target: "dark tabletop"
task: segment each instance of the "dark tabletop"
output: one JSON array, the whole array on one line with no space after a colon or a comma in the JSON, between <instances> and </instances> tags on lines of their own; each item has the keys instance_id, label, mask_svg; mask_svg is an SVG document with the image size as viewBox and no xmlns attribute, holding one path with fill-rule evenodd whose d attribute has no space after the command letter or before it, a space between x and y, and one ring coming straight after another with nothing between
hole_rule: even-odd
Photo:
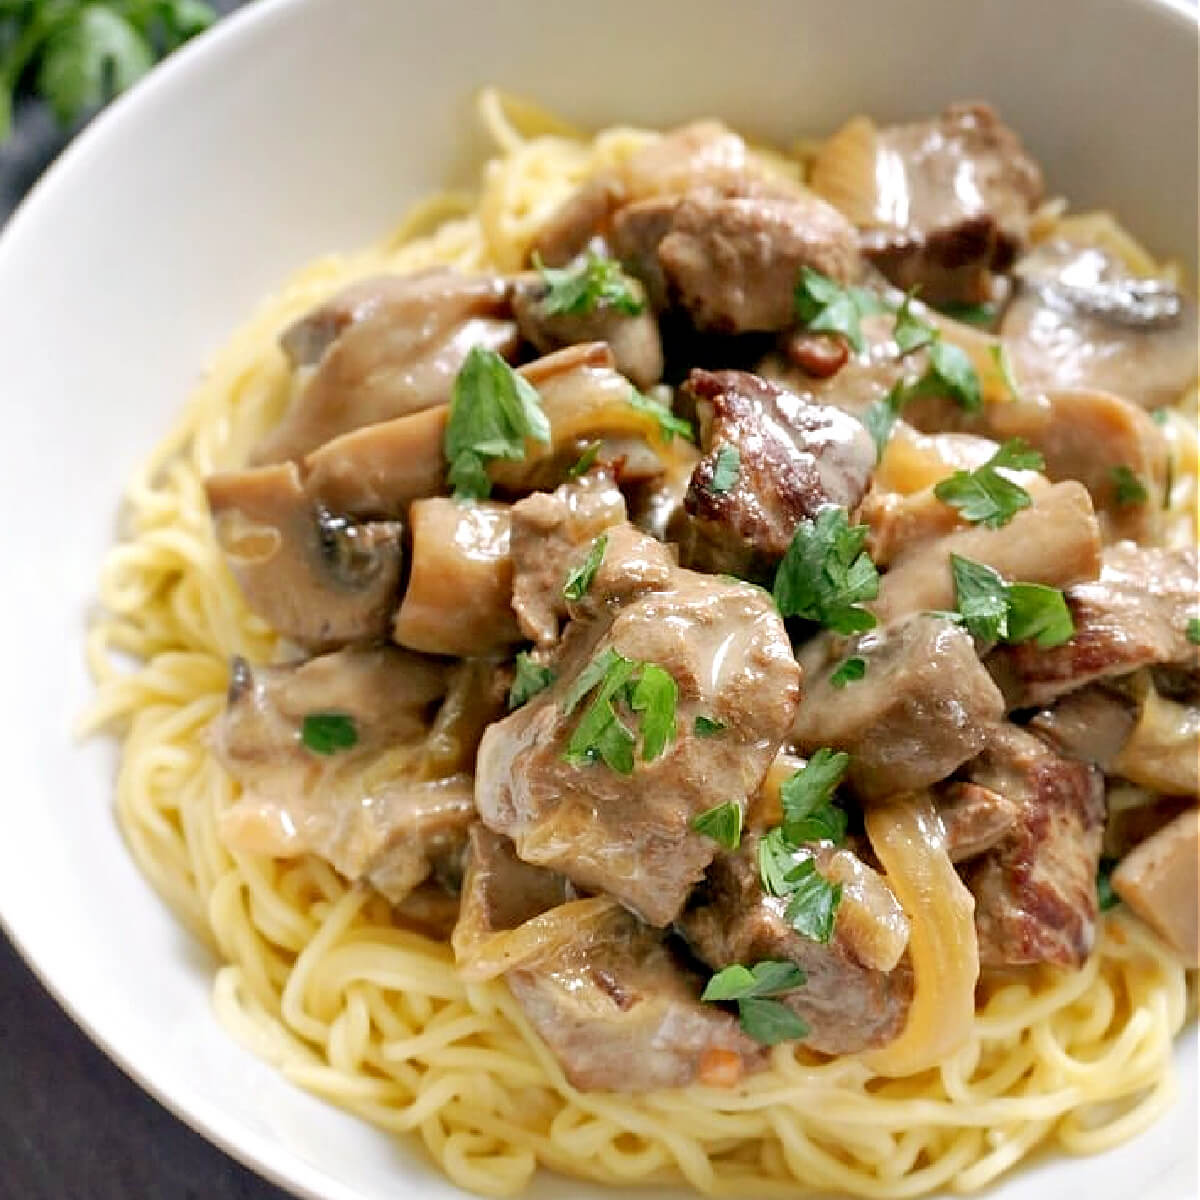
<instances>
[{"instance_id":1,"label":"dark tabletop","mask_svg":"<svg viewBox=\"0 0 1200 1200\"><path fill-rule=\"evenodd\" d=\"M103 1055L55 1004L0 933L0 1198L24 1200L283 1200L286 1194L255 1177L187 1128L143 1092ZM0 150L0 224L68 139L45 110L29 100L18 101L14 136ZM239 6L240 0L214 0L216 7L225 13Z\"/></svg>"}]
</instances>

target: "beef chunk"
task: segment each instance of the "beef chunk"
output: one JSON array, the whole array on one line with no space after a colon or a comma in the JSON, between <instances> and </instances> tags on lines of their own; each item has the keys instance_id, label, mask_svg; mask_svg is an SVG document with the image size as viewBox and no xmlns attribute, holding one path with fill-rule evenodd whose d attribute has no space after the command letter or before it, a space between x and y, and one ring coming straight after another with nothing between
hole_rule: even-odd
<instances>
[{"instance_id":1,"label":"beef chunk","mask_svg":"<svg viewBox=\"0 0 1200 1200\"><path fill-rule=\"evenodd\" d=\"M972 637L957 625L928 614L918 614L900 623L870 631L849 644L845 654L861 657L867 665L864 678L839 689L831 681L834 663L809 674L791 735L799 748L809 753L825 745L851 754L848 781L859 795L870 800L922 788L944 778L980 751L1003 714L1003 699L977 657Z\"/></svg>"},{"instance_id":2,"label":"beef chunk","mask_svg":"<svg viewBox=\"0 0 1200 1200\"><path fill-rule=\"evenodd\" d=\"M1000 793L973 783L954 781L941 790L937 798L937 811L945 830L947 852L952 861L957 862L977 856L990 849L1007 836L1015 825L1018 815L1016 803Z\"/></svg>"},{"instance_id":3,"label":"beef chunk","mask_svg":"<svg viewBox=\"0 0 1200 1200\"><path fill-rule=\"evenodd\" d=\"M697 405L704 454L693 473L684 505L693 519L681 538L681 556L686 565L748 577L764 576L782 558L799 523L830 503L852 509L863 497L874 465L875 450L870 437L858 421L836 408L810 404L746 371L692 371L683 392Z\"/></svg>"},{"instance_id":4,"label":"beef chunk","mask_svg":"<svg viewBox=\"0 0 1200 1200\"><path fill-rule=\"evenodd\" d=\"M1105 811L1102 774L1090 765L1059 757L1035 736L1010 724L995 730L985 751L967 770L969 781L997 792L1019 807L1014 830L989 852L969 864L964 879L976 899L976 922L982 964L988 966L1050 963L1062 966L1081 966L1092 949L1097 915L1096 877L1099 864Z\"/></svg>"},{"instance_id":5,"label":"beef chunk","mask_svg":"<svg viewBox=\"0 0 1200 1200\"><path fill-rule=\"evenodd\" d=\"M985 301L992 296L992 273L1007 271L1026 242L1030 218L1043 193L1040 168L1026 154L1016 134L984 103L959 103L930 120L878 129L867 119L859 117L829 139L814 165L811 185L860 226L862 251L895 285L905 290L920 286L922 299L932 303Z\"/></svg>"},{"instance_id":6,"label":"beef chunk","mask_svg":"<svg viewBox=\"0 0 1200 1200\"><path fill-rule=\"evenodd\" d=\"M1187 623L1200 612L1197 590L1197 561L1195 549L1159 549L1123 542L1106 548L1099 580L1070 587L1067 597L1077 629L1073 638L1059 646L1044 650L1032 642L998 648L987 661L1012 708L1050 703L1059 696L1101 678L1126 675L1141 667L1156 664L1179 666L1194 672L1200 664L1200 648L1187 639Z\"/></svg>"},{"instance_id":7,"label":"beef chunk","mask_svg":"<svg viewBox=\"0 0 1200 1200\"><path fill-rule=\"evenodd\" d=\"M631 205L617 214L613 228L613 249L642 277L657 305L679 304L699 329L722 333L782 330L794 322L793 294L802 267L808 266L842 282L854 278L859 270L853 229L833 208L805 189L776 184L694 189L682 197L655 198Z\"/></svg>"},{"instance_id":8,"label":"beef chunk","mask_svg":"<svg viewBox=\"0 0 1200 1200\"><path fill-rule=\"evenodd\" d=\"M677 925L694 952L715 970L736 963L751 965L764 959L792 961L806 971L807 983L783 999L811 1028L805 1044L828 1054L847 1054L888 1043L903 1029L912 995L912 973L903 961L887 972L864 965L847 942L840 913L830 943L822 944L796 933L783 916L788 901L764 894L756 865L756 837L750 836L737 853L720 855L711 868L706 883ZM878 915L883 922L892 918L886 910Z\"/></svg>"},{"instance_id":9,"label":"beef chunk","mask_svg":"<svg viewBox=\"0 0 1200 1200\"><path fill-rule=\"evenodd\" d=\"M578 480L562 485L552 493L538 492L517 503L512 509L510 542L513 567L513 607L524 635L540 644L551 644L558 639L559 623L567 612L563 589L569 569L577 565L595 537L610 526L624 522L626 515L624 499L607 470L595 470Z\"/></svg>"},{"instance_id":10,"label":"beef chunk","mask_svg":"<svg viewBox=\"0 0 1200 1200\"><path fill-rule=\"evenodd\" d=\"M799 671L777 610L761 590L675 568L666 547L624 525L609 529L606 553L587 595L575 606L553 666L557 682L485 733L478 757L477 796L482 818L490 828L513 838L521 858L562 872L581 888L607 891L654 925L672 921L714 854L715 842L690 829L690 820L722 799L741 804L756 790L791 724L799 694ZM651 762L639 756L627 774L600 761L576 765L564 757L572 733L592 700L590 691L570 713L564 701L582 671L611 651L631 661L656 664L671 676L678 691L674 737ZM699 715L725 723L717 737L700 737L693 728ZM621 720L636 728L640 718L615 697Z\"/></svg>"}]
</instances>

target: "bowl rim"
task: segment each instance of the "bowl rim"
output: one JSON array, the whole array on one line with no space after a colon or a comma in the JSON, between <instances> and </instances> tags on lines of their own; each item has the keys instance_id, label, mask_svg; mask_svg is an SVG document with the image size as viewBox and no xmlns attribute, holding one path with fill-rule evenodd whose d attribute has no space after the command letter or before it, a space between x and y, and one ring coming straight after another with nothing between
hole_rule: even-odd
<instances>
[{"instance_id":1,"label":"bowl rim","mask_svg":"<svg viewBox=\"0 0 1200 1200\"><path fill-rule=\"evenodd\" d=\"M181 1122L250 1171L302 1200L362 1200L360 1195L329 1172L309 1162L264 1133L260 1133L193 1090L186 1080L162 1079L153 1060L139 1059L136 1048L126 1047L86 1010L86 1006L59 986L32 943L25 940L0 909L0 928L23 962L62 1011L129 1079ZM0 228L0 274L13 244L19 240L44 195L70 182L75 173L85 172L94 160L103 158L110 142L119 138L132 112L177 88L186 88L192 76L222 54L226 45L235 40L270 36L270 30L319 0L255 0L218 19L210 28L184 45L96 115L47 167ZM1195 37L1200 31L1200 4L1195 0L1122 0L1124 4L1146 10L1149 19L1171 20Z\"/></svg>"}]
</instances>

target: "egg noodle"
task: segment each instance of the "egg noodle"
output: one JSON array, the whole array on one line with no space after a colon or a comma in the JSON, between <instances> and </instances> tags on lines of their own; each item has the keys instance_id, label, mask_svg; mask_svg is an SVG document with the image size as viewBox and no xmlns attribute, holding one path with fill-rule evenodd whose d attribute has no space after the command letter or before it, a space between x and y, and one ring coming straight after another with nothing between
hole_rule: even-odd
<instances>
[{"instance_id":1,"label":"egg noodle","mask_svg":"<svg viewBox=\"0 0 1200 1200\"><path fill-rule=\"evenodd\" d=\"M545 216L585 177L623 160L656 134L618 127L587 139L530 105L487 91L480 109L499 151L484 172L481 196L442 194L416 207L389 238L364 252L319 261L300 272L236 334L197 387L182 418L136 475L127 493L126 539L107 556L99 587L105 613L89 631L88 654L100 691L87 728L116 730L122 741L115 807L138 865L181 917L220 957L213 999L219 1019L242 1043L301 1086L391 1132L416 1133L445 1173L462 1187L492 1196L519 1193L540 1164L566 1174L617 1184L685 1182L706 1195L770 1197L825 1190L865 1197L912 1197L938 1190L977 1191L1043 1144L1073 1153L1101 1151L1146 1128L1173 1102L1172 1040L1192 1009L1187 972L1144 926L1117 910L1103 920L1094 952L1080 971L1042 970L1019 974L980 997L968 1041L937 1068L907 1078L883 1079L854 1056L825 1061L795 1043L774 1048L769 1067L730 1090L706 1087L637 1095L577 1092L530 1027L502 980L467 984L458 977L450 947L398 926L388 904L370 889L348 883L316 857L285 861L232 852L218 839L218 815L236 801L236 787L210 752L207 727L223 708L231 655L269 662L277 650L275 634L247 610L215 543L201 480L211 472L243 464L249 448L279 417L289 397L289 368L276 340L278 331L341 285L362 276L445 263L468 269L516 269ZM1194 537L1195 447L1193 395L1168 430L1176 447L1175 540ZM1073 221L1148 270L1154 265L1108 217L1064 218L1048 209L1043 224ZM801 176L800 153L769 156L775 170Z\"/></svg>"}]
</instances>

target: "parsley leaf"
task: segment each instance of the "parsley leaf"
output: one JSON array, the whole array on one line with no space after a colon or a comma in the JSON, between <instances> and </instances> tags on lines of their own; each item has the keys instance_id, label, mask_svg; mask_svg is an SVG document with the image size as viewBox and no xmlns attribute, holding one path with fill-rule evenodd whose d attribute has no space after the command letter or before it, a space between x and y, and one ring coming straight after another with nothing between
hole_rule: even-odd
<instances>
[{"instance_id":1,"label":"parsley leaf","mask_svg":"<svg viewBox=\"0 0 1200 1200\"><path fill-rule=\"evenodd\" d=\"M1190 643L1200 645L1200 618L1189 618L1186 627L1186 638Z\"/></svg>"},{"instance_id":2,"label":"parsley leaf","mask_svg":"<svg viewBox=\"0 0 1200 1200\"><path fill-rule=\"evenodd\" d=\"M893 336L902 357L931 344L939 336L935 328L912 313L911 308L912 293L908 293L905 298L896 316L893 332Z\"/></svg>"},{"instance_id":3,"label":"parsley leaf","mask_svg":"<svg viewBox=\"0 0 1200 1200\"><path fill-rule=\"evenodd\" d=\"M852 656L845 659L831 674L830 681L833 687L839 689L843 688L849 683L861 680L865 677L867 670L866 660L859 656Z\"/></svg>"},{"instance_id":4,"label":"parsley leaf","mask_svg":"<svg viewBox=\"0 0 1200 1200\"><path fill-rule=\"evenodd\" d=\"M1007 390L1014 398L1019 396L1019 391L1007 346L1003 342L997 341L988 349Z\"/></svg>"},{"instance_id":5,"label":"parsley leaf","mask_svg":"<svg viewBox=\"0 0 1200 1200\"><path fill-rule=\"evenodd\" d=\"M784 782L779 790L783 817L783 837L793 846L826 839L839 843L845 838L846 814L832 803L832 794L844 776L849 764L849 754L822 747L812 755L806 765Z\"/></svg>"},{"instance_id":6,"label":"parsley leaf","mask_svg":"<svg viewBox=\"0 0 1200 1200\"><path fill-rule=\"evenodd\" d=\"M998 572L986 565L952 554L951 563L957 609L970 633L984 642L1006 641L1012 643L1033 640L1042 648L1050 648L1069 640L1074 634L1074 624L1063 593L1055 588L1029 583L1006 584Z\"/></svg>"},{"instance_id":7,"label":"parsley leaf","mask_svg":"<svg viewBox=\"0 0 1200 1200\"><path fill-rule=\"evenodd\" d=\"M980 326L992 325L996 316L996 306L989 304L973 304L961 302L950 301L936 306L942 314L962 323Z\"/></svg>"},{"instance_id":8,"label":"parsley leaf","mask_svg":"<svg viewBox=\"0 0 1200 1200\"><path fill-rule=\"evenodd\" d=\"M676 707L678 688L670 674L656 664L627 659L611 647L591 661L566 691L563 703L563 715L570 715L585 695L593 689L597 690L568 740L564 758L576 766L583 766L600 761L622 774L631 774L634 767L635 734L617 713L616 702L623 701L640 719L643 760L649 761L661 755L676 733Z\"/></svg>"},{"instance_id":9,"label":"parsley leaf","mask_svg":"<svg viewBox=\"0 0 1200 1200\"><path fill-rule=\"evenodd\" d=\"M955 592L956 606L970 632L983 642L996 642L1007 632L1008 609L1007 586L1002 577L991 567L951 553L950 559Z\"/></svg>"},{"instance_id":10,"label":"parsley leaf","mask_svg":"<svg viewBox=\"0 0 1200 1200\"><path fill-rule=\"evenodd\" d=\"M676 737L676 710L678 695L678 687L673 677L659 665L647 662L642 667L629 701L634 712L641 714L642 754L643 761L652 761L663 753L667 744Z\"/></svg>"},{"instance_id":11,"label":"parsley leaf","mask_svg":"<svg viewBox=\"0 0 1200 1200\"><path fill-rule=\"evenodd\" d=\"M796 989L806 983L806 972L790 961L764 960L749 968L742 965L732 965L718 972L711 978L702 995L704 1001L726 1001L777 996Z\"/></svg>"},{"instance_id":12,"label":"parsley leaf","mask_svg":"<svg viewBox=\"0 0 1200 1200\"><path fill-rule=\"evenodd\" d=\"M1062 591L1055 588L1031 583L1016 582L1008 586L1008 625L1006 640L1015 643L1033 640L1041 648L1048 649L1070 640L1075 632L1074 622Z\"/></svg>"},{"instance_id":13,"label":"parsley leaf","mask_svg":"<svg viewBox=\"0 0 1200 1200\"><path fill-rule=\"evenodd\" d=\"M914 394L947 393L952 397L968 412L978 412L982 406L980 382L967 354L960 347L946 343L939 338L928 347L930 363L929 369L913 388Z\"/></svg>"},{"instance_id":14,"label":"parsley leaf","mask_svg":"<svg viewBox=\"0 0 1200 1200\"><path fill-rule=\"evenodd\" d=\"M701 738L709 738L717 735L726 728L725 723L703 715L696 715L694 722L694 733Z\"/></svg>"},{"instance_id":15,"label":"parsley leaf","mask_svg":"<svg viewBox=\"0 0 1200 1200\"><path fill-rule=\"evenodd\" d=\"M533 262L548 290L541 304L548 316L590 314L603 306L629 316L641 314L645 306L634 280L624 272L619 261L588 251L584 260L564 268L548 268L543 265L539 256L535 254Z\"/></svg>"},{"instance_id":16,"label":"parsley leaf","mask_svg":"<svg viewBox=\"0 0 1200 1200\"><path fill-rule=\"evenodd\" d=\"M1148 498L1148 492L1141 478L1126 465L1122 464L1112 468L1110 474L1114 486L1116 503L1122 507L1144 504Z\"/></svg>"},{"instance_id":17,"label":"parsley leaf","mask_svg":"<svg viewBox=\"0 0 1200 1200\"><path fill-rule=\"evenodd\" d=\"M874 564L863 548L868 531L865 525L850 526L845 508L830 505L820 509L815 520L805 519L799 524L776 574L773 593L778 610L786 617L796 616L815 621L836 632L846 634L861 632L874 627L877 622L873 614L859 606L859 602L874 599L878 594L879 578Z\"/></svg>"},{"instance_id":18,"label":"parsley leaf","mask_svg":"<svg viewBox=\"0 0 1200 1200\"><path fill-rule=\"evenodd\" d=\"M629 403L635 410L651 417L658 423L660 436L669 443L676 434L693 443L695 439L694 430L690 422L674 414L666 404L640 392L635 388L631 388Z\"/></svg>"},{"instance_id":19,"label":"parsley leaf","mask_svg":"<svg viewBox=\"0 0 1200 1200\"><path fill-rule=\"evenodd\" d=\"M798 933L818 943L827 944L832 936L836 913L842 897L842 884L832 884L818 872L812 859L806 859L789 873L790 898L785 914L786 919Z\"/></svg>"},{"instance_id":20,"label":"parsley leaf","mask_svg":"<svg viewBox=\"0 0 1200 1200\"><path fill-rule=\"evenodd\" d=\"M694 830L711 838L727 849L734 850L740 845L743 818L741 809L734 801L727 801L696 816L691 822L691 826Z\"/></svg>"},{"instance_id":21,"label":"parsley leaf","mask_svg":"<svg viewBox=\"0 0 1200 1200\"><path fill-rule=\"evenodd\" d=\"M807 1024L787 1006L772 998L803 986L807 978L803 970L790 962L766 960L749 969L739 964L727 967L713 976L702 995L703 1001L736 1001L741 1025L748 1035L765 1045L804 1038L809 1032Z\"/></svg>"},{"instance_id":22,"label":"parsley leaf","mask_svg":"<svg viewBox=\"0 0 1200 1200\"><path fill-rule=\"evenodd\" d=\"M728 492L736 482L740 473L740 450L734 445L725 441L718 449L709 491L714 494L723 494Z\"/></svg>"},{"instance_id":23,"label":"parsley leaf","mask_svg":"<svg viewBox=\"0 0 1200 1200\"><path fill-rule=\"evenodd\" d=\"M907 396L907 391L902 381L897 381L883 398L875 401L867 408L862 417L862 422L871 435L876 447L876 462L881 459Z\"/></svg>"},{"instance_id":24,"label":"parsley leaf","mask_svg":"<svg viewBox=\"0 0 1200 1200\"><path fill-rule=\"evenodd\" d=\"M359 741L356 724L353 717L345 713L329 711L308 713L303 717L300 739L305 747L314 753L327 756L352 748Z\"/></svg>"},{"instance_id":25,"label":"parsley leaf","mask_svg":"<svg viewBox=\"0 0 1200 1200\"><path fill-rule=\"evenodd\" d=\"M935 484L934 493L939 500L958 509L966 520L994 528L1003 527L1017 512L1031 505L1030 496L1025 489L999 473L1000 468L1042 470L1045 464L1042 456L1028 447L1021 439L1011 439L1003 444L989 460L974 471L959 470Z\"/></svg>"},{"instance_id":26,"label":"parsley leaf","mask_svg":"<svg viewBox=\"0 0 1200 1200\"><path fill-rule=\"evenodd\" d=\"M599 534L592 542L584 561L570 572L564 585L562 594L565 600L576 602L582 599L591 586L605 554L608 539L606 534Z\"/></svg>"},{"instance_id":27,"label":"parsley leaf","mask_svg":"<svg viewBox=\"0 0 1200 1200\"><path fill-rule=\"evenodd\" d=\"M863 288L844 288L834 280L805 265L802 269L794 294L794 312L799 322L814 332L824 331L840 334L858 354L865 350L865 342L861 328L862 317L886 310L874 294Z\"/></svg>"},{"instance_id":28,"label":"parsley leaf","mask_svg":"<svg viewBox=\"0 0 1200 1200\"><path fill-rule=\"evenodd\" d=\"M516 670L513 682L510 688L507 702L509 711L513 711L528 702L532 697L548 687L554 682L555 674L550 668L535 662L527 652L521 652L516 655L515 664Z\"/></svg>"},{"instance_id":29,"label":"parsley leaf","mask_svg":"<svg viewBox=\"0 0 1200 1200\"><path fill-rule=\"evenodd\" d=\"M493 459L524 460L526 439L549 443L550 427L535 389L495 352L478 346L471 348L455 380L443 445L449 466L448 479L457 499L477 499L489 496L491 487L485 464Z\"/></svg>"},{"instance_id":30,"label":"parsley leaf","mask_svg":"<svg viewBox=\"0 0 1200 1200\"><path fill-rule=\"evenodd\" d=\"M1120 904L1120 899L1112 888L1111 875L1113 870L1117 864L1117 860L1110 858L1101 858L1097 874L1097 884L1098 906L1101 912L1109 911Z\"/></svg>"},{"instance_id":31,"label":"parsley leaf","mask_svg":"<svg viewBox=\"0 0 1200 1200\"><path fill-rule=\"evenodd\" d=\"M760 876L765 891L770 895L779 897L787 895L789 888L787 877L796 865L795 848L787 844L782 827L775 827L761 837L757 845L757 857Z\"/></svg>"},{"instance_id":32,"label":"parsley leaf","mask_svg":"<svg viewBox=\"0 0 1200 1200\"><path fill-rule=\"evenodd\" d=\"M772 1046L782 1042L800 1040L809 1035L809 1027L803 1019L784 1004L774 1000L749 998L738 1002L740 1024L746 1034L763 1045Z\"/></svg>"},{"instance_id":33,"label":"parsley leaf","mask_svg":"<svg viewBox=\"0 0 1200 1200\"><path fill-rule=\"evenodd\" d=\"M591 442L585 447L578 460L567 470L567 478L576 479L586 474L596 462L602 445L599 439Z\"/></svg>"}]
</instances>

